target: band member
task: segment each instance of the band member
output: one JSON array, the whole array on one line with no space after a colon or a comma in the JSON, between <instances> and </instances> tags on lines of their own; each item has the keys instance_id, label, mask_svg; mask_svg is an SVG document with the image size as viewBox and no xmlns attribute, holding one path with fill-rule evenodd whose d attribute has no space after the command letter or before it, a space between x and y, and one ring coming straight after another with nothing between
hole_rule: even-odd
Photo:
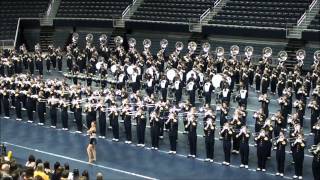
<instances>
[{"instance_id":1,"label":"band member","mask_svg":"<svg viewBox=\"0 0 320 180\"><path fill-rule=\"evenodd\" d=\"M121 115L124 122L125 132L126 136L126 140L125 142L126 144L130 144L132 143L132 139L131 124L131 115L129 113L130 108L128 104L123 102L124 105L121 112L122 113Z\"/></svg>"},{"instance_id":2,"label":"band member","mask_svg":"<svg viewBox=\"0 0 320 180\"><path fill-rule=\"evenodd\" d=\"M155 111L153 111L150 115L150 119L151 135L151 139L152 145L151 149L158 150L159 146L159 139L160 129L159 125L160 127L159 113L158 113Z\"/></svg>"},{"instance_id":3,"label":"band member","mask_svg":"<svg viewBox=\"0 0 320 180\"><path fill-rule=\"evenodd\" d=\"M62 130L68 130L69 127L68 122L68 106L70 105L68 105L66 100L64 99L65 100L60 100L59 105L60 105L61 113L62 126L63 126Z\"/></svg>"},{"instance_id":4,"label":"band member","mask_svg":"<svg viewBox=\"0 0 320 180\"><path fill-rule=\"evenodd\" d=\"M256 92L260 92L261 80L261 70L260 72L259 68L258 66L255 72L255 76L254 76L256 87Z\"/></svg>"},{"instance_id":5,"label":"band member","mask_svg":"<svg viewBox=\"0 0 320 180\"><path fill-rule=\"evenodd\" d=\"M170 149L169 154L176 154L177 141L178 135L178 121L176 115L174 113L170 113L167 121L166 122L167 126L168 124L169 130L169 135L170 145Z\"/></svg>"},{"instance_id":6,"label":"band member","mask_svg":"<svg viewBox=\"0 0 320 180\"><path fill-rule=\"evenodd\" d=\"M37 106L37 114L38 112L39 123L37 124L41 125L44 125L45 121L46 104L47 101L44 96L44 92L42 91L40 91L39 94L37 101L38 101Z\"/></svg>"},{"instance_id":7,"label":"band member","mask_svg":"<svg viewBox=\"0 0 320 180\"><path fill-rule=\"evenodd\" d=\"M165 76L163 76L160 82L160 87L162 99L162 101L166 101L165 102L167 101L168 85L169 84L168 81Z\"/></svg>"},{"instance_id":8,"label":"band member","mask_svg":"<svg viewBox=\"0 0 320 180\"><path fill-rule=\"evenodd\" d=\"M277 84L277 91L278 97L282 97L283 95L283 91L285 87L285 80L281 75Z\"/></svg>"},{"instance_id":9,"label":"band member","mask_svg":"<svg viewBox=\"0 0 320 180\"><path fill-rule=\"evenodd\" d=\"M269 139L265 133L265 130L263 129L262 128L257 137L255 137L255 140L257 144L257 148L258 164L257 171L266 171L266 166L267 152Z\"/></svg>"},{"instance_id":10,"label":"band member","mask_svg":"<svg viewBox=\"0 0 320 180\"><path fill-rule=\"evenodd\" d=\"M58 71L61 72L62 72L62 59L63 59L60 48L59 46L56 50L56 58L58 65Z\"/></svg>"},{"instance_id":11,"label":"band member","mask_svg":"<svg viewBox=\"0 0 320 180\"><path fill-rule=\"evenodd\" d=\"M270 83L270 90L273 95L277 94L276 93L276 90L278 82L278 75L276 70L275 68L272 72Z\"/></svg>"},{"instance_id":12,"label":"band member","mask_svg":"<svg viewBox=\"0 0 320 180\"><path fill-rule=\"evenodd\" d=\"M85 104L85 107L84 112L86 112L86 124L89 129L90 129L91 123L91 121L95 121L96 117L96 112L91 102L87 102L89 103Z\"/></svg>"},{"instance_id":13,"label":"band member","mask_svg":"<svg viewBox=\"0 0 320 180\"><path fill-rule=\"evenodd\" d=\"M195 158L196 157L197 143L197 120L195 115L194 114L190 116L189 115L188 120L187 118L188 122L185 127L186 128L188 129L188 139L189 143L190 153L188 156L189 157Z\"/></svg>"},{"instance_id":14,"label":"band member","mask_svg":"<svg viewBox=\"0 0 320 180\"><path fill-rule=\"evenodd\" d=\"M21 99L18 88L15 92L15 105L16 117L18 121L22 120L21 109L22 111L21 104Z\"/></svg>"},{"instance_id":15,"label":"band member","mask_svg":"<svg viewBox=\"0 0 320 180\"><path fill-rule=\"evenodd\" d=\"M239 92L239 93L236 98L239 104L239 106L242 106L246 108L247 106L247 99L248 95L247 91L248 92L246 88L245 90L245 87L241 85Z\"/></svg>"},{"instance_id":16,"label":"band member","mask_svg":"<svg viewBox=\"0 0 320 180\"><path fill-rule=\"evenodd\" d=\"M191 79L187 85L186 89L189 95L189 102L193 105L191 106L195 106L195 98L196 88L196 84L192 77L189 79Z\"/></svg>"},{"instance_id":17,"label":"band member","mask_svg":"<svg viewBox=\"0 0 320 180\"><path fill-rule=\"evenodd\" d=\"M48 100L48 104L50 108L50 114L51 122L51 126L52 128L56 128L57 120L57 111L58 101L56 97L55 99L55 94L53 94L51 98Z\"/></svg>"},{"instance_id":18,"label":"band member","mask_svg":"<svg viewBox=\"0 0 320 180\"><path fill-rule=\"evenodd\" d=\"M226 87L228 86L224 86L224 88L223 88L221 93L223 94L221 94L222 100L221 98L222 102L222 103L226 103L226 105L229 105L231 97L231 92L229 88Z\"/></svg>"},{"instance_id":19,"label":"band member","mask_svg":"<svg viewBox=\"0 0 320 180\"><path fill-rule=\"evenodd\" d=\"M283 120L284 122L283 116L282 116L280 111L279 110L276 114L271 117L271 120L274 121L274 137L278 137L281 130L281 129L285 128L283 126Z\"/></svg>"},{"instance_id":20,"label":"band member","mask_svg":"<svg viewBox=\"0 0 320 180\"><path fill-rule=\"evenodd\" d=\"M2 92L2 104L3 102L4 113L5 117L3 118L9 119L10 115L10 105L9 101L10 95L7 89L5 87Z\"/></svg>"},{"instance_id":21,"label":"band member","mask_svg":"<svg viewBox=\"0 0 320 180\"><path fill-rule=\"evenodd\" d=\"M262 94L266 94L267 92L270 80L269 81L268 75L265 71L264 73L261 80L261 92Z\"/></svg>"},{"instance_id":22,"label":"band member","mask_svg":"<svg viewBox=\"0 0 320 180\"><path fill-rule=\"evenodd\" d=\"M232 121L229 123L234 127L232 128L236 131L240 131L242 124L240 120L241 117L239 109L236 109L236 110L233 117ZM240 140L236 135L235 133L233 137L233 146L232 153L239 154L240 144Z\"/></svg>"},{"instance_id":23,"label":"band member","mask_svg":"<svg viewBox=\"0 0 320 180\"><path fill-rule=\"evenodd\" d=\"M174 83L174 88L175 96L176 104L177 104L181 101L182 97L182 95L183 83L181 82L179 77L176 77Z\"/></svg>"},{"instance_id":24,"label":"band member","mask_svg":"<svg viewBox=\"0 0 320 180\"><path fill-rule=\"evenodd\" d=\"M108 118L109 116L111 127L112 125L113 139L111 140L118 142L119 140L119 130L118 113L117 108L115 104L112 104L110 108L109 107L109 111Z\"/></svg>"},{"instance_id":25,"label":"band member","mask_svg":"<svg viewBox=\"0 0 320 180\"><path fill-rule=\"evenodd\" d=\"M223 144L224 156L224 160L222 164L225 165L229 166L230 164L231 148L231 139L234 134L234 132L232 128L227 121L223 126L222 131L221 129L220 134L223 138Z\"/></svg>"},{"instance_id":26,"label":"band member","mask_svg":"<svg viewBox=\"0 0 320 180\"><path fill-rule=\"evenodd\" d=\"M222 106L220 108L220 124L221 130L222 128L227 121L228 111L229 113L229 108L228 108L226 103L222 103Z\"/></svg>"},{"instance_id":27,"label":"band member","mask_svg":"<svg viewBox=\"0 0 320 180\"><path fill-rule=\"evenodd\" d=\"M303 138L303 134L298 134L297 137L293 143L291 144L292 148L292 152L294 164L295 170L295 175L292 177L296 179L297 178L302 179L303 168L304 154L305 143Z\"/></svg>"},{"instance_id":28,"label":"band member","mask_svg":"<svg viewBox=\"0 0 320 180\"><path fill-rule=\"evenodd\" d=\"M140 107L139 107L135 115L135 119L137 124L137 136L138 142L137 146L144 147L145 145L145 134L146 122L146 118L144 114L143 109Z\"/></svg>"},{"instance_id":29,"label":"band member","mask_svg":"<svg viewBox=\"0 0 320 180\"><path fill-rule=\"evenodd\" d=\"M250 132L248 131L246 126L242 126L239 133L235 136L240 139L240 151L241 161L240 168L244 168L248 169L248 164L249 150L249 146Z\"/></svg>"},{"instance_id":30,"label":"band member","mask_svg":"<svg viewBox=\"0 0 320 180\"><path fill-rule=\"evenodd\" d=\"M287 96L283 96L278 99L278 103L280 104L280 110L282 117L283 115L284 121L283 128L286 128L287 126L287 122L289 111L289 104Z\"/></svg>"},{"instance_id":31,"label":"band member","mask_svg":"<svg viewBox=\"0 0 320 180\"><path fill-rule=\"evenodd\" d=\"M320 119L318 119L317 124L316 122L312 128L314 132L314 145L318 144L319 142L320 144Z\"/></svg>"},{"instance_id":32,"label":"band member","mask_svg":"<svg viewBox=\"0 0 320 180\"><path fill-rule=\"evenodd\" d=\"M309 127L313 127L316 122L317 122L317 118L319 117L319 106L316 100L314 99L313 99L309 102L308 107L309 109L310 107L311 113L310 122L311 126ZM315 133L315 129L311 128L311 133Z\"/></svg>"},{"instance_id":33,"label":"band member","mask_svg":"<svg viewBox=\"0 0 320 180\"><path fill-rule=\"evenodd\" d=\"M96 146L97 142L96 135L96 122L94 121L91 122L91 126L90 128L87 132L89 135L89 143L87 148L88 160L89 158L88 162L90 163L94 163L92 162L96 161Z\"/></svg>"},{"instance_id":34,"label":"band member","mask_svg":"<svg viewBox=\"0 0 320 180\"><path fill-rule=\"evenodd\" d=\"M80 101L79 96L74 97L76 98L76 99L72 101L72 103L74 111L74 116L76 123L77 127L77 131L75 132L80 133L82 132L83 125L82 122L82 106L80 105Z\"/></svg>"},{"instance_id":35,"label":"band member","mask_svg":"<svg viewBox=\"0 0 320 180\"><path fill-rule=\"evenodd\" d=\"M211 104L211 96L212 92L214 89L213 85L212 84L209 80L207 80L204 85L203 88L204 95L205 99L205 104L210 106Z\"/></svg>"},{"instance_id":36,"label":"band member","mask_svg":"<svg viewBox=\"0 0 320 180\"><path fill-rule=\"evenodd\" d=\"M100 138L105 138L106 136L106 109L102 103L103 103L103 99L102 102L99 103L97 107L96 107L98 111L99 121Z\"/></svg>"},{"instance_id":37,"label":"band member","mask_svg":"<svg viewBox=\"0 0 320 180\"><path fill-rule=\"evenodd\" d=\"M45 59L47 71L48 72L50 72L51 64L50 57L51 56L47 55L46 54Z\"/></svg>"},{"instance_id":38,"label":"band member","mask_svg":"<svg viewBox=\"0 0 320 180\"><path fill-rule=\"evenodd\" d=\"M265 116L262 109L259 109L259 111L255 112L253 116L253 118L255 118L256 119L255 124L255 133L259 133L260 132L265 120Z\"/></svg>"},{"instance_id":39,"label":"band member","mask_svg":"<svg viewBox=\"0 0 320 180\"><path fill-rule=\"evenodd\" d=\"M213 162L214 154L214 144L215 138L214 140L215 126L215 116L210 109L209 111L205 113L204 124L205 143L206 147L206 151L207 157L205 160L205 161L209 162L207 161Z\"/></svg>"},{"instance_id":40,"label":"band member","mask_svg":"<svg viewBox=\"0 0 320 180\"><path fill-rule=\"evenodd\" d=\"M265 117L268 118L269 113L269 109L268 106L270 102L270 101L267 94L261 94L263 95L259 96L259 102L261 102L261 108L263 111Z\"/></svg>"},{"instance_id":41,"label":"band member","mask_svg":"<svg viewBox=\"0 0 320 180\"><path fill-rule=\"evenodd\" d=\"M309 150L313 155L312 167L313 175L315 180L319 180L320 179L320 175L319 171L320 167L320 143L318 144L317 144L315 148L313 148L314 146Z\"/></svg>"},{"instance_id":42,"label":"band member","mask_svg":"<svg viewBox=\"0 0 320 180\"><path fill-rule=\"evenodd\" d=\"M33 116L33 108L34 110L33 102L33 98L31 94L31 91L29 91L27 95L27 102L26 100L27 107L26 105L27 110L28 122L31 123L34 121Z\"/></svg>"},{"instance_id":43,"label":"band member","mask_svg":"<svg viewBox=\"0 0 320 180\"><path fill-rule=\"evenodd\" d=\"M283 177L284 173L285 157L285 148L288 142L287 141L285 138L284 133L282 130L279 134L279 136L276 140L274 144L274 145L276 148L276 153L277 167L277 171L276 175L279 176Z\"/></svg>"}]
</instances>

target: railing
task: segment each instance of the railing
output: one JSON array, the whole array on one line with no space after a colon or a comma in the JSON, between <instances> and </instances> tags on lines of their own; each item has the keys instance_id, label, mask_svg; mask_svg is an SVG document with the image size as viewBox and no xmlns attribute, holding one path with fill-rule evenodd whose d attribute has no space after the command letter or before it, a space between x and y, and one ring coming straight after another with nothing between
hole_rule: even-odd
<instances>
[{"instance_id":1,"label":"railing","mask_svg":"<svg viewBox=\"0 0 320 180\"><path fill-rule=\"evenodd\" d=\"M7 47L14 47L14 43L15 43L13 39L10 39L6 40L0 40L0 45L1 49L5 49Z\"/></svg>"},{"instance_id":2,"label":"railing","mask_svg":"<svg viewBox=\"0 0 320 180\"><path fill-rule=\"evenodd\" d=\"M219 5L222 0L217 0L219 1L215 1L214 4L213 11L215 12L216 11L216 7Z\"/></svg>"},{"instance_id":3,"label":"railing","mask_svg":"<svg viewBox=\"0 0 320 180\"><path fill-rule=\"evenodd\" d=\"M122 12L122 18L124 18L129 11L130 13L130 10L132 6L132 4L131 4L129 5L128 5L126 9Z\"/></svg>"},{"instance_id":4,"label":"railing","mask_svg":"<svg viewBox=\"0 0 320 180\"><path fill-rule=\"evenodd\" d=\"M309 6L309 11L311 11L317 2L319 0L313 0L311 4Z\"/></svg>"},{"instance_id":5,"label":"railing","mask_svg":"<svg viewBox=\"0 0 320 180\"><path fill-rule=\"evenodd\" d=\"M202 22L202 21L206 18L209 13L210 15L210 12L211 8L209 8L200 16L199 21L201 24Z\"/></svg>"},{"instance_id":6,"label":"railing","mask_svg":"<svg viewBox=\"0 0 320 180\"><path fill-rule=\"evenodd\" d=\"M303 21L305 20L307 14L305 11L303 14L297 22L297 26L300 26Z\"/></svg>"},{"instance_id":7,"label":"railing","mask_svg":"<svg viewBox=\"0 0 320 180\"><path fill-rule=\"evenodd\" d=\"M286 30L286 28L272 27L268 27L256 26L252 26L238 25L234 25L218 24L207 24L203 26L209 26L224 27L231 27L235 28L248 29L259 29L274 30Z\"/></svg>"},{"instance_id":8,"label":"railing","mask_svg":"<svg viewBox=\"0 0 320 180\"><path fill-rule=\"evenodd\" d=\"M19 17L16 29L15 37L14 42L14 47L16 47L17 39L18 41L18 36L20 28L20 20L21 20Z\"/></svg>"}]
</instances>

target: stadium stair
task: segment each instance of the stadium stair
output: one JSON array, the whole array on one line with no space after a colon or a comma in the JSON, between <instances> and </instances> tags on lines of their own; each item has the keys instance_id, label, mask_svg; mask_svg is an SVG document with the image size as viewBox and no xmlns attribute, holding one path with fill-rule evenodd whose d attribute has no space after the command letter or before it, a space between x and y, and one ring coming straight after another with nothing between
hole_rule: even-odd
<instances>
[{"instance_id":1,"label":"stadium stair","mask_svg":"<svg viewBox=\"0 0 320 180\"><path fill-rule=\"evenodd\" d=\"M289 70L293 70L294 66L297 64L296 51L300 49L304 49L306 44L307 43L303 40L299 39L289 39L287 46L285 48L286 53L287 51L288 56L287 61L286 59L285 65Z\"/></svg>"}]
</instances>

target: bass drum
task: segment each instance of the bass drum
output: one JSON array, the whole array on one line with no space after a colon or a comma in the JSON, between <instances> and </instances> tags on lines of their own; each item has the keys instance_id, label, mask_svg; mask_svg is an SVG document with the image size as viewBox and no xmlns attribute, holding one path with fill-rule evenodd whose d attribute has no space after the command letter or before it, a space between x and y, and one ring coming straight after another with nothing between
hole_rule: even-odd
<instances>
[{"instance_id":1,"label":"bass drum","mask_svg":"<svg viewBox=\"0 0 320 180\"><path fill-rule=\"evenodd\" d=\"M213 76L212 79L212 83L215 88L220 88L221 83L225 78L226 80L230 86L231 84L231 78L228 76L224 74L217 74Z\"/></svg>"},{"instance_id":2,"label":"bass drum","mask_svg":"<svg viewBox=\"0 0 320 180\"><path fill-rule=\"evenodd\" d=\"M178 74L176 69L171 69L166 72L166 77L167 75L168 80L173 81L174 79Z\"/></svg>"}]
</instances>

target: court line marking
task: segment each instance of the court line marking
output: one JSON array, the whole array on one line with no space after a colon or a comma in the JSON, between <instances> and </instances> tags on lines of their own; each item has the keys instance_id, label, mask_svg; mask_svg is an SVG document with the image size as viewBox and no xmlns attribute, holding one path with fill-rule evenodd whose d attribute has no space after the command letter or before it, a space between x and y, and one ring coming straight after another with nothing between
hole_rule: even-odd
<instances>
[{"instance_id":1,"label":"court line marking","mask_svg":"<svg viewBox=\"0 0 320 180\"><path fill-rule=\"evenodd\" d=\"M102 165L90 163L85 161L69 157L57 154L44 151L27 147L7 142L2 142L5 144L16 147L23 149L24 149L37 152L51 156L52 156L56 157L73 161L78 162L84 164L86 164L101 168L117 172L134 176L145 179L153 180L157 180L156 178L143 175L131 172L118 169Z\"/></svg>"}]
</instances>

